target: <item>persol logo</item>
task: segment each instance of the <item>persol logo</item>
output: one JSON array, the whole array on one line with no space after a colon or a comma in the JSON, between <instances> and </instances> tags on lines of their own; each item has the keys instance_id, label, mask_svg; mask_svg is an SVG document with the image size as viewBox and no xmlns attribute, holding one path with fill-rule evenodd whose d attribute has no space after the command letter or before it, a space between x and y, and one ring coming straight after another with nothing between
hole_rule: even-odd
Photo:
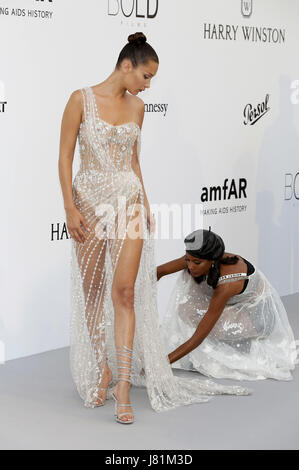
<instances>
[{"instance_id":1,"label":"persol logo","mask_svg":"<svg viewBox=\"0 0 299 470\"><path fill-rule=\"evenodd\" d=\"M250 124L251 125L255 124L259 119L267 113L270 109L268 106L269 96L269 94L266 94L265 100L254 107L253 105L249 103L245 106L243 114L245 119L244 120L244 125Z\"/></svg>"},{"instance_id":2,"label":"persol logo","mask_svg":"<svg viewBox=\"0 0 299 470\"><path fill-rule=\"evenodd\" d=\"M252 6L253 0L241 0L241 12L244 17L250 17L252 13Z\"/></svg>"},{"instance_id":3,"label":"persol logo","mask_svg":"<svg viewBox=\"0 0 299 470\"><path fill-rule=\"evenodd\" d=\"M133 17L140 18L155 18L157 14L158 10L158 4L159 0L146 0L146 2L138 0L108 0L108 15L114 16L121 15L127 18Z\"/></svg>"}]
</instances>

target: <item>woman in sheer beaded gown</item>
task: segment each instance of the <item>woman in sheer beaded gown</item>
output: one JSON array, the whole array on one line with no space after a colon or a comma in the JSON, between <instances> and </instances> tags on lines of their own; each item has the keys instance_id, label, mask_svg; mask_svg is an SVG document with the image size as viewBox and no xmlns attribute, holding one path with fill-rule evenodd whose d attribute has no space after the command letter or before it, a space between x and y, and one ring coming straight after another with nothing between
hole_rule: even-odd
<instances>
[{"instance_id":1,"label":"woman in sheer beaded gown","mask_svg":"<svg viewBox=\"0 0 299 470\"><path fill-rule=\"evenodd\" d=\"M224 386L207 379L174 377L159 331L156 286L157 281L153 234L154 225L144 187L140 168L141 130L144 113L144 102L136 95L150 86L150 80L157 72L159 62L157 54L147 42L143 33L136 33L128 36L128 42L120 52L114 71L105 81L93 87L87 86L72 93L63 115L61 133L59 169L68 229L71 236L71 290L70 359L72 376L78 392L86 407L102 406L111 395L115 401L115 416L117 421L125 424L133 422L134 416L129 394L131 385L146 387L152 408L159 412L179 406L209 401L216 394L249 395L252 390L236 385ZM79 140L80 166L72 184L72 162L77 135Z\"/></svg>"},{"instance_id":2,"label":"woman in sheer beaded gown","mask_svg":"<svg viewBox=\"0 0 299 470\"><path fill-rule=\"evenodd\" d=\"M186 255L156 268L158 279L173 272L180 271L170 297L161 327L161 333L168 350L172 351L168 356L171 364L176 368L195 371L213 378L226 378L238 380L259 380L269 378L280 380L291 380L297 359L297 351L293 332L284 306L278 294L261 270L240 256L225 252L225 246L221 237L210 230L199 229L185 237Z\"/></svg>"}]
</instances>

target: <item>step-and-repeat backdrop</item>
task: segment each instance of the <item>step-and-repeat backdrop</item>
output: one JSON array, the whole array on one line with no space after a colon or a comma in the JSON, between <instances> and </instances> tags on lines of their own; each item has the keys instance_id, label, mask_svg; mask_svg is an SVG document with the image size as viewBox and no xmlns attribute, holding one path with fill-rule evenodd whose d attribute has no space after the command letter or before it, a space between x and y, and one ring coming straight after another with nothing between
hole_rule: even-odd
<instances>
[{"instance_id":1,"label":"step-and-repeat backdrop","mask_svg":"<svg viewBox=\"0 0 299 470\"><path fill-rule=\"evenodd\" d=\"M157 218L156 259L158 265L185 254L183 238L202 223L223 237L227 251L242 255L261 269L282 296L299 292L299 66L298 57L299 35L299 3L293 0L208 0L87 0L83 2L67 0L0 0L0 127L1 149L1 292L0 349L7 360L67 346L69 342L70 274L70 244L58 174L59 139L62 113L73 90L103 82L113 70L119 53L131 33L143 31L159 56L160 65L149 90L140 94L145 103L145 115L142 131L141 164L146 192ZM169 213L185 217L180 230L161 234L160 216L166 206ZM162 318L175 278L175 274L158 282L159 313ZM73 177L79 166L78 145L74 158Z\"/></svg>"}]
</instances>

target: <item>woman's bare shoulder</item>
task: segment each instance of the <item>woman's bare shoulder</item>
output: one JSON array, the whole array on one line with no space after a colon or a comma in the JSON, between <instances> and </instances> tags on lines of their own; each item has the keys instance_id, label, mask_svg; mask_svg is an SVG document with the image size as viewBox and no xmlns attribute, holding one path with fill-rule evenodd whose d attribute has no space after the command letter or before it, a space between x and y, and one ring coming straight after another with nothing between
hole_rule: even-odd
<instances>
[{"instance_id":1,"label":"woman's bare shoulder","mask_svg":"<svg viewBox=\"0 0 299 470\"><path fill-rule=\"evenodd\" d=\"M231 265L225 264L220 264L220 276L236 273L243 272L247 272L247 266L243 259L240 255L237 255L232 253L228 253L226 252L224 256L225 257L230 257L237 256L238 260L239 261L235 264L229 264Z\"/></svg>"},{"instance_id":2,"label":"woman's bare shoulder","mask_svg":"<svg viewBox=\"0 0 299 470\"><path fill-rule=\"evenodd\" d=\"M136 111L136 118L141 129L143 122L145 109L145 105L143 100L140 97L136 96L130 95L131 98L129 99L132 99L132 104L134 108L134 115Z\"/></svg>"},{"instance_id":3,"label":"woman's bare shoulder","mask_svg":"<svg viewBox=\"0 0 299 470\"><path fill-rule=\"evenodd\" d=\"M233 282L225 283L220 283L214 290L215 295L222 295L228 298L237 294L241 291L244 285L244 279L240 279ZM220 264L220 276L224 276L224 275L244 272L245 274L247 271L247 266L242 257L238 255L231 253L225 253L225 257L230 256L228 257L237 256L239 260L236 264L228 265Z\"/></svg>"},{"instance_id":4,"label":"woman's bare shoulder","mask_svg":"<svg viewBox=\"0 0 299 470\"><path fill-rule=\"evenodd\" d=\"M79 125L81 119L82 111L82 95L80 91L80 89L78 89L71 92L70 93L67 102L65 106L64 115L64 121L67 121L67 123L77 124Z\"/></svg>"},{"instance_id":5,"label":"woman's bare shoulder","mask_svg":"<svg viewBox=\"0 0 299 470\"><path fill-rule=\"evenodd\" d=\"M72 91L69 96L68 101L67 103L68 107L76 108L79 110L81 110L82 100L82 94L80 89L79 89Z\"/></svg>"},{"instance_id":6,"label":"woman's bare shoulder","mask_svg":"<svg viewBox=\"0 0 299 470\"><path fill-rule=\"evenodd\" d=\"M143 100L140 97L128 94L128 95L132 101L132 102L134 106L138 110L144 110L145 105Z\"/></svg>"}]
</instances>

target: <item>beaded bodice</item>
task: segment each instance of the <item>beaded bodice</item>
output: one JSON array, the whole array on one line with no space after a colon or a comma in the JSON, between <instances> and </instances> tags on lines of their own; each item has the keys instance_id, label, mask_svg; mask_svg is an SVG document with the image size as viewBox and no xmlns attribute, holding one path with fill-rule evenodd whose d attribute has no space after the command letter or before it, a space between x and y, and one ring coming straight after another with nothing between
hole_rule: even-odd
<instances>
[{"instance_id":1,"label":"beaded bodice","mask_svg":"<svg viewBox=\"0 0 299 470\"><path fill-rule=\"evenodd\" d=\"M96 172L107 173L123 171L133 171L131 166L135 141L137 146L136 151L139 159L141 140L140 135L141 131L139 125L133 121L118 125L112 125L100 118L99 112L94 93L91 87L85 87L80 90L83 97L83 106L84 108L82 121L80 125L78 137L80 157L80 168L79 172Z\"/></svg>"},{"instance_id":2,"label":"beaded bodice","mask_svg":"<svg viewBox=\"0 0 299 470\"><path fill-rule=\"evenodd\" d=\"M234 273L221 276L218 279L218 284L223 283L232 282L238 280L244 280L249 279L250 276L245 273L246 272L242 272L240 273Z\"/></svg>"}]
</instances>

